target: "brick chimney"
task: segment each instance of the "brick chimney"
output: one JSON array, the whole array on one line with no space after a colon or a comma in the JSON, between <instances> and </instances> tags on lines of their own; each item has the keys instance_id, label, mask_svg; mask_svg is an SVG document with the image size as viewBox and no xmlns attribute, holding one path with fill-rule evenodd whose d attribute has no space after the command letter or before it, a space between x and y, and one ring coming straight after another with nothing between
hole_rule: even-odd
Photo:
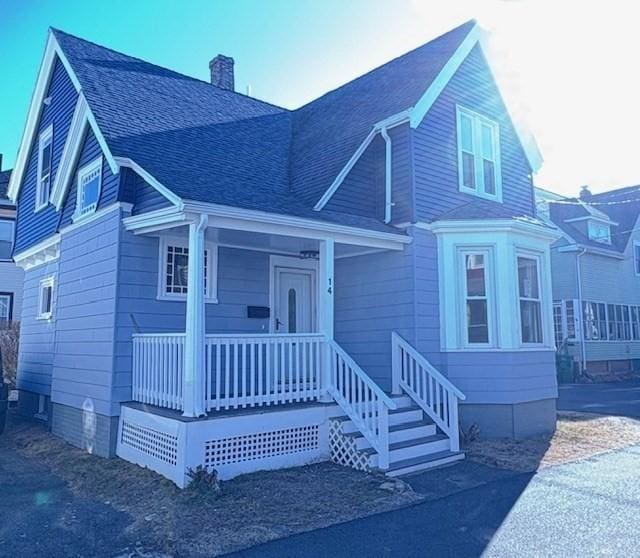
<instances>
[{"instance_id":1,"label":"brick chimney","mask_svg":"<svg viewBox=\"0 0 640 558\"><path fill-rule=\"evenodd\" d=\"M211 60L209 64L211 80L211 84L226 90L235 91L234 74L234 59L220 54Z\"/></svg>"},{"instance_id":2,"label":"brick chimney","mask_svg":"<svg viewBox=\"0 0 640 558\"><path fill-rule=\"evenodd\" d=\"M590 190L588 185L583 185L580 192L579 197L582 201L588 201L592 198L592 194Z\"/></svg>"}]
</instances>

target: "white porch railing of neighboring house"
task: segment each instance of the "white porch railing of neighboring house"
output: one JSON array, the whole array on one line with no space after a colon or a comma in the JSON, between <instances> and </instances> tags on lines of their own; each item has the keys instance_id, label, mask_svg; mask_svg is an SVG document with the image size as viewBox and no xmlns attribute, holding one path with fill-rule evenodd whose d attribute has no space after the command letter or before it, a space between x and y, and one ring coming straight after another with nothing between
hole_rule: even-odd
<instances>
[{"instance_id":1,"label":"white porch railing of neighboring house","mask_svg":"<svg viewBox=\"0 0 640 558\"><path fill-rule=\"evenodd\" d=\"M341 408L378 453L378 467L386 470L389 466L389 424L388 411L398 408L396 404L357 364L335 341L328 341L330 372L329 392Z\"/></svg>"},{"instance_id":2,"label":"white porch railing of neighboring house","mask_svg":"<svg viewBox=\"0 0 640 558\"><path fill-rule=\"evenodd\" d=\"M395 393L400 389L410 396L449 438L451 451L455 452L459 451L459 431L458 402L465 399L465 395L444 376L424 357L398 334L393 331L392 336L392 380Z\"/></svg>"}]
</instances>

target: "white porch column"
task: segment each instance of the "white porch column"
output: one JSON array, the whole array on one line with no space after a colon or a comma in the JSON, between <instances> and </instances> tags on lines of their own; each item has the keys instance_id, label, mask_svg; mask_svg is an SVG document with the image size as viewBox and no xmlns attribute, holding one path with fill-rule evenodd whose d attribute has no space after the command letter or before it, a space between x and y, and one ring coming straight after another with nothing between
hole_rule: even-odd
<instances>
[{"instance_id":1,"label":"white porch column","mask_svg":"<svg viewBox=\"0 0 640 558\"><path fill-rule=\"evenodd\" d=\"M334 243L333 239L320 240L319 253L319 314L318 318L319 330L328 340L334 340ZM331 398L326 392L331 383L330 352L327 344L323 353L322 384L325 393L322 400L331 400Z\"/></svg>"},{"instance_id":2,"label":"white porch column","mask_svg":"<svg viewBox=\"0 0 640 558\"><path fill-rule=\"evenodd\" d=\"M198 417L205 414L204 388L205 384L205 316L204 254L205 248L205 234L208 222L208 215L200 215L197 221L190 223L189 228L188 285L186 308L186 330L184 354L185 359L183 393L183 417Z\"/></svg>"}]
</instances>

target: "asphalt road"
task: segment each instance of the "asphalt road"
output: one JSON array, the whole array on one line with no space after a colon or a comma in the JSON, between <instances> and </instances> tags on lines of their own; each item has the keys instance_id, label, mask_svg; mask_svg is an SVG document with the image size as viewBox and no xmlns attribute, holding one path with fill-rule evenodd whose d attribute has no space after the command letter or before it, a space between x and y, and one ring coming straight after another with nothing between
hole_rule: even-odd
<instances>
[{"instance_id":1,"label":"asphalt road","mask_svg":"<svg viewBox=\"0 0 640 558\"><path fill-rule=\"evenodd\" d=\"M554 556L587 558L593 556L640 556L638 533L640 529L640 447L636 446L580 462L547 469L536 475L518 475L499 478L486 484L437 500L264 544L233 555L237 558L334 557L464 557L487 556L491 557Z\"/></svg>"},{"instance_id":2,"label":"asphalt road","mask_svg":"<svg viewBox=\"0 0 640 558\"><path fill-rule=\"evenodd\" d=\"M585 384L572 384L559 386L559 398L557 402L557 408L563 410L576 411L612 415L636 417L640 418L640 380L633 380L621 382Z\"/></svg>"}]
</instances>

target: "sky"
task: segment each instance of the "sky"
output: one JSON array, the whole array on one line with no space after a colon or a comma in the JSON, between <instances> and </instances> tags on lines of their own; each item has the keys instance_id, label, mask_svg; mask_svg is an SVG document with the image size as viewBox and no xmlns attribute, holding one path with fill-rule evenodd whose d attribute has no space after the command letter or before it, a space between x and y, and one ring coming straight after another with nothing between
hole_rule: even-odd
<instances>
[{"instance_id":1,"label":"sky","mask_svg":"<svg viewBox=\"0 0 640 558\"><path fill-rule=\"evenodd\" d=\"M208 61L220 52L235 58L236 90L293 109L474 17L490 34L490 58L496 78L513 116L524 120L537 140L545 162L535 177L536 184L564 194L577 194L581 185L589 185L593 192L640 183L640 161L637 130L640 124L640 103L636 102L640 83L637 60L637 3L623 0L592 1L555 0L181 0L0 0L0 153L4 154L4 169L13 165L50 25L92 41L197 78L209 80Z\"/></svg>"}]
</instances>

